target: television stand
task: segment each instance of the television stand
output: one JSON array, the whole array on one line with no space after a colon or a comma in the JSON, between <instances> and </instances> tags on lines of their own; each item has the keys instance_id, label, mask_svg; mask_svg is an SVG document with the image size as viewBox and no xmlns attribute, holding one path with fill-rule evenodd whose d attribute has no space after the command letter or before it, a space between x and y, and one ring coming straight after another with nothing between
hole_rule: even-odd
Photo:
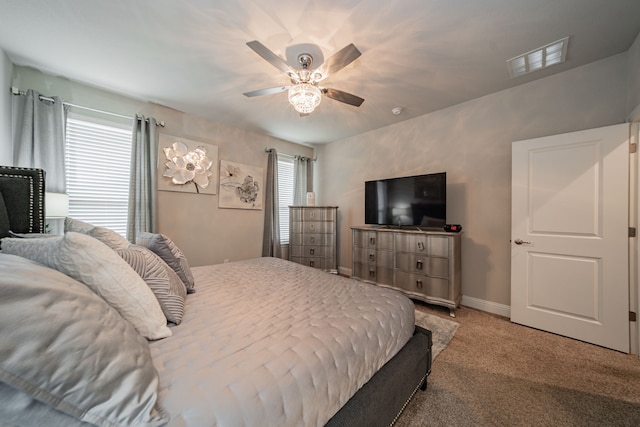
<instances>
[{"instance_id":1,"label":"television stand","mask_svg":"<svg viewBox=\"0 0 640 427\"><path fill-rule=\"evenodd\" d=\"M431 231L415 229L352 227L352 277L362 281L398 290L415 299L450 308L450 317L455 317L455 311L461 301L461 233L449 233L442 231Z\"/></svg>"}]
</instances>

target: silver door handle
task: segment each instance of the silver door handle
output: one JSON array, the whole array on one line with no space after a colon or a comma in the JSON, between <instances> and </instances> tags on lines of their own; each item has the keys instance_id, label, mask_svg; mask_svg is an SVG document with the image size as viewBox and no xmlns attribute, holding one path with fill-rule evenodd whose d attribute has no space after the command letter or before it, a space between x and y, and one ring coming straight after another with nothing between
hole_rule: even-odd
<instances>
[{"instance_id":1,"label":"silver door handle","mask_svg":"<svg viewBox=\"0 0 640 427\"><path fill-rule=\"evenodd\" d=\"M520 240L522 239L516 239L514 242L515 244L520 245L524 244L526 245L530 245L531 243L531 242Z\"/></svg>"}]
</instances>

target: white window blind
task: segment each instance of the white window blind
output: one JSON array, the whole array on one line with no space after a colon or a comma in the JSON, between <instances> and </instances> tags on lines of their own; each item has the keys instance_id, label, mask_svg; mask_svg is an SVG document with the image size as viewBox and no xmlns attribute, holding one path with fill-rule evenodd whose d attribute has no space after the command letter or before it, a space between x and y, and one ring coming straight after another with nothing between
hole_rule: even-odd
<instances>
[{"instance_id":1,"label":"white window blind","mask_svg":"<svg viewBox=\"0 0 640 427\"><path fill-rule=\"evenodd\" d=\"M283 244L289 244L289 237L290 233L289 228L289 206L293 205L294 193L294 159L282 155L278 155L278 187L279 209L280 243Z\"/></svg>"},{"instance_id":2,"label":"white window blind","mask_svg":"<svg viewBox=\"0 0 640 427\"><path fill-rule=\"evenodd\" d=\"M131 127L127 128L119 123L109 123L101 120L75 116L67 117L66 145L67 189L69 196L69 216L96 225L107 227L126 237L127 228L128 200L130 175L131 145L132 134Z\"/></svg>"}]
</instances>

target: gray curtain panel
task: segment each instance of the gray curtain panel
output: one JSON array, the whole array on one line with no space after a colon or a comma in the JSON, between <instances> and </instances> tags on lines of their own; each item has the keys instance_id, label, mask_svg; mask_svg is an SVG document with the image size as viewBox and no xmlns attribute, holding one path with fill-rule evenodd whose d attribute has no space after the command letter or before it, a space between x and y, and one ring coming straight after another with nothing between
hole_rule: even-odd
<instances>
[{"instance_id":1,"label":"gray curtain panel","mask_svg":"<svg viewBox=\"0 0 640 427\"><path fill-rule=\"evenodd\" d=\"M156 233L157 229L157 173L158 143L158 134L156 129L157 123L155 118L141 116L134 119L132 145L129 200L128 214L127 239L135 244L137 233L142 232Z\"/></svg>"},{"instance_id":2,"label":"gray curtain panel","mask_svg":"<svg viewBox=\"0 0 640 427\"><path fill-rule=\"evenodd\" d=\"M309 158L300 156L296 156L294 162L294 205L302 206L306 205L306 193L312 191L313 191L313 160Z\"/></svg>"},{"instance_id":3,"label":"gray curtain panel","mask_svg":"<svg viewBox=\"0 0 640 427\"><path fill-rule=\"evenodd\" d=\"M39 93L33 90L29 90L24 94L12 96L12 113L13 165L19 167L40 168L46 172L46 192L66 193L65 142L67 107L59 97L41 97Z\"/></svg>"},{"instance_id":4,"label":"gray curtain panel","mask_svg":"<svg viewBox=\"0 0 640 427\"><path fill-rule=\"evenodd\" d=\"M278 185L278 167L277 169L278 159L276 149L269 149L268 153L267 174L265 186L265 209L264 222L263 243L262 256L281 258L280 234L279 229L279 208Z\"/></svg>"}]
</instances>

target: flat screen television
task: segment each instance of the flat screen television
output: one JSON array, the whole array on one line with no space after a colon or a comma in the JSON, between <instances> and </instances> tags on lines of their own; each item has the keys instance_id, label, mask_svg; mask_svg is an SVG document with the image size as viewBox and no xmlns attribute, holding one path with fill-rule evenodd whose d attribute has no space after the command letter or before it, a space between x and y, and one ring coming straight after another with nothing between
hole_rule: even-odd
<instances>
[{"instance_id":1,"label":"flat screen television","mask_svg":"<svg viewBox=\"0 0 640 427\"><path fill-rule=\"evenodd\" d=\"M365 181L365 223L379 225L412 226L441 229L446 223L446 172L371 181Z\"/></svg>"}]
</instances>

